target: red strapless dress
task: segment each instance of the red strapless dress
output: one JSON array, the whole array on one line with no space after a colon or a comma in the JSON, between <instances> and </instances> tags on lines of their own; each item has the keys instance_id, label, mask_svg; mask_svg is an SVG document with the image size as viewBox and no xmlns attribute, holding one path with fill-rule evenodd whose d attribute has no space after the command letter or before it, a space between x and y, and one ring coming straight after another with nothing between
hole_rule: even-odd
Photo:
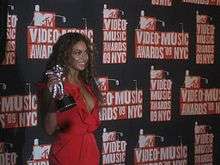
<instances>
[{"instance_id":1,"label":"red strapless dress","mask_svg":"<svg viewBox=\"0 0 220 165\"><path fill-rule=\"evenodd\" d=\"M64 82L64 90L75 99L77 105L70 110L65 112L57 112L57 119L58 125L66 125L68 128L56 134L55 140L52 144L49 156L49 164L52 165L98 165L100 156L95 137L93 133L99 126L100 124L98 110L98 101L94 94L89 86L86 86L87 90L91 93L95 101L95 105L92 111L88 112L86 109L86 105L83 97L80 93L79 87L69 82Z\"/></svg>"}]
</instances>

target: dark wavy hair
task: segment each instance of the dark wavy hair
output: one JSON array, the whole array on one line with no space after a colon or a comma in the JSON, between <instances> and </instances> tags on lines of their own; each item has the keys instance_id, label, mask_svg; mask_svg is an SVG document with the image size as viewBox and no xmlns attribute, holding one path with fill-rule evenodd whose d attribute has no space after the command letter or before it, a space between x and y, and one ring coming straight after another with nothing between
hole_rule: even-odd
<instances>
[{"instance_id":1,"label":"dark wavy hair","mask_svg":"<svg viewBox=\"0 0 220 165\"><path fill-rule=\"evenodd\" d=\"M87 66L83 71L79 71L79 77L84 83L88 85L89 84L91 85L95 93L100 100L101 96L101 95L98 89L95 79L95 74L94 63L95 47L91 42L89 38L83 34L74 32L75 33L67 33L59 37L57 41L53 46L52 54L50 56L46 66L46 70L50 69L54 66L58 64L64 69L64 75L66 76L69 74L70 70L70 62L72 57L71 56L72 46L76 44L77 42L81 41L85 43L88 51L88 54L89 58Z\"/></svg>"}]
</instances>

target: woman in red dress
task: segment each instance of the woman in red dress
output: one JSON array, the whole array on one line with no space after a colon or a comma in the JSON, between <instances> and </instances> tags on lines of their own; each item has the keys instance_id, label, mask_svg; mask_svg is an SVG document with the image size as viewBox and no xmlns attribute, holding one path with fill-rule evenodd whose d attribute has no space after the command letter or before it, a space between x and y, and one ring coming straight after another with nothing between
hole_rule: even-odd
<instances>
[{"instance_id":1,"label":"woman in red dress","mask_svg":"<svg viewBox=\"0 0 220 165\"><path fill-rule=\"evenodd\" d=\"M98 112L99 98L101 98L96 84L94 78L92 63L93 48L92 45L87 37L79 33L66 33L60 37L53 47L53 51L47 63L47 70L50 70L54 66L58 64L63 68L64 72L65 80L49 75L46 82L49 89L54 87L55 84L62 83L64 87L64 93L67 94L75 100L76 105L70 109L62 112L58 110L55 103L56 99L52 99L51 92L46 92L47 101L45 105L47 110L44 122L46 133L55 137L50 150L49 159L49 165L98 165L100 156L95 137L93 133L99 126L100 124Z\"/></svg>"}]
</instances>

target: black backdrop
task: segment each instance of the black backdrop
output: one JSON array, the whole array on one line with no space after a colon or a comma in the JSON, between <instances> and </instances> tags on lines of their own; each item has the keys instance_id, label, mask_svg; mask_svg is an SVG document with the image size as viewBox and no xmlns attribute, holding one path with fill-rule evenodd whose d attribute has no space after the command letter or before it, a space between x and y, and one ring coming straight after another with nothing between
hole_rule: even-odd
<instances>
[{"instance_id":1,"label":"black backdrop","mask_svg":"<svg viewBox=\"0 0 220 165\"><path fill-rule=\"evenodd\" d=\"M6 26L7 22L6 24L7 20L7 2L6 0L2 0L1 2L0 0L0 18L1 16L0 23L1 30L0 33L0 52L1 56L0 57L0 61L2 62L4 58L4 53L3 53L5 50L6 42L5 44L6 38L6 34L7 24Z\"/></svg>"},{"instance_id":2,"label":"black backdrop","mask_svg":"<svg viewBox=\"0 0 220 165\"><path fill-rule=\"evenodd\" d=\"M219 51L220 53L220 39L219 35L220 23L220 7L216 5L195 4L191 3L184 3L179 0L173 1L172 6L166 6L152 5L150 0L108 0L103 1L99 0L49 0L45 1L41 0L31 0L27 1L23 0L16 1L10 0L9 4L14 6L13 10L8 6L9 10L8 13L18 17L16 29L16 57L15 64L4 64L0 66L0 82L5 83L7 87L6 89L1 88L1 96L22 95L28 94L29 86L32 93L36 93L36 84L39 80L45 67L46 59L28 59L27 54L27 28L32 22L35 5L40 5L40 11L53 12L66 17L67 21L64 24L61 19L56 19L56 25L63 28L67 27L84 28L83 18L86 18L88 28L93 30L94 34L94 39L98 52L96 59L96 63L97 71L100 76L108 76L108 78L119 80L120 85L116 86L113 81L109 81L110 89L114 91L128 90L135 90L135 85L133 80L137 80L137 88L143 90L143 117L134 119L103 121L101 127L97 132L97 138L101 151L102 147L102 128L106 128L110 131L116 131L124 133L122 139L127 142L126 157L125 164L133 164L134 158L134 148L137 147L139 131L142 128L146 134L154 134L164 136L165 140L162 145L168 146L173 145L177 145L181 142L188 147L188 164L194 164L194 127L196 120L199 124L210 126L210 131L214 134L213 151L214 159L212 164L220 164L219 151L220 146L219 142L220 134L219 123L220 125L219 114L205 115L190 115L186 116L180 115L180 105L179 101L180 95L180 89L184 83L185 70L190 70L190 75L195 75L207 78L209 81L205 88L219 88L220 80L219 68L220 64ZM145 11L145 15L152 16L158 18L166 23L165 28L160 25L156 28L160 31L170 31L181 32L181 22L185 32L189 33L189 58L185 60L145 59L136 59L134 54L135 50L134 38L135 34L135 30L138 26L140 13L141 9ZM103 4L107 4L109 8L118 9L124 11L123 19L127 20L127 62L124 64L102 64L103 18ZM157 69L161 69L169 72L167 78L172 80L172 120L163 122L152 122L149 120L150 92L150 69L153 64ZM18 155L17 160L17 164L25 164L27 160L31 160L33 140L38 137L40 144L50 144L50 139L43 132L39 122L37 126L18 128L2 128L0 132L0 140L6 143L14 144L12 147L6 145L7 152L14 152ZM212 17L211 24L215 25L215 60L214 64L196 64L196 11L202 14Z\"/></svg>"}]
</instances>

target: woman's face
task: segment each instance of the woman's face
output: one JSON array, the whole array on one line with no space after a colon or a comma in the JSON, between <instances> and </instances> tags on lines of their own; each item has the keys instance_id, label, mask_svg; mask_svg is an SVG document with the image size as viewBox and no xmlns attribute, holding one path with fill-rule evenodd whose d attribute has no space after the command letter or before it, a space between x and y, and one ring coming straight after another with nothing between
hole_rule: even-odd
<instances>
[{"instance_id":1,"label":"woman's face","mask_svg":"<svg viewBox=\"0 0 220 165\"><path fill-rule=\"evenodd\" d=\"M80 71L84 70L87 66L89 59L89 55L88 50L86 44L82 41L80 41L73 45L73 46L71 50L71 57L69 58L73 59L71 61L71 67L76 70L79 71Z\"/></svg>"}]
</instances>

